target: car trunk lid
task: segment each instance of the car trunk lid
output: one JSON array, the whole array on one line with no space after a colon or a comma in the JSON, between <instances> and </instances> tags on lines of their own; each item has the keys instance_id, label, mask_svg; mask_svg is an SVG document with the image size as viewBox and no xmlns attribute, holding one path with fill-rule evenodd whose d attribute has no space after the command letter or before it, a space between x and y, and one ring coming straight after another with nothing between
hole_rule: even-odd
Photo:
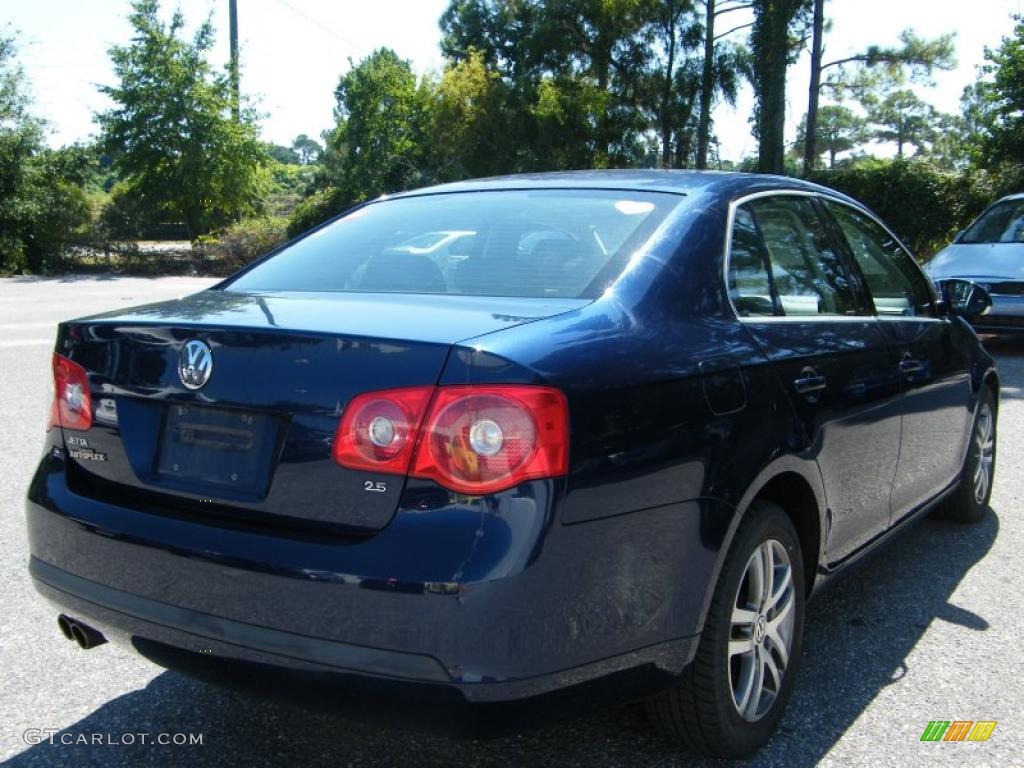
<instances>
[{"instance_id":1,"label":"car trunk lid","mask_svg":"<svg viewBox=\"0 0 1024 768\"><path fill-rule=\"evenodd\" d=\"M235 517L254 523L329 526L361 531L375 531L388 523L397 506L405 479L344 469L333 462L330 451L340 415L350 398L362 392L436 383L452 343L566 311L586 303L578 300L542 301L472 297L342 294L244 294L213 290L187 298L79 320L60 326L57 351L86 368L94 410L93 427L85 432L64 429L69 459L84 483L154 496L154 504ZM183 347L192 340L209 347L213 367L207 381L197 388L187 387L178 371Z\"/></svg>"}]
</instances>

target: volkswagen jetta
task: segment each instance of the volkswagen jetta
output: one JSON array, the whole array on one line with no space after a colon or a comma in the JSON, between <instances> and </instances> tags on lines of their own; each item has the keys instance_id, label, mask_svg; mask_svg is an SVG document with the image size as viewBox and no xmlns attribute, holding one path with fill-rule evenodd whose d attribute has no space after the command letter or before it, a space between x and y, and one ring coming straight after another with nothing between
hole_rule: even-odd
<instances>
[{"instance_id":1,"label":"volkswagen jetta","mask_svg":"<svg viewBox=\"0 0 1024 768\"><path fill-rule=\"evenodd\" d=\"M434 187L375 200L343 214L197 296L61 323L53 361L55 396L45 452L28 493L31 570L37 589L59 606L61 631L89 648L114 635L164 663L188 669L200 657L261 671L385 691L438 691L472 705L543 698L560 691L613 688L623 698L645 694L654 722L698 752L735 757L766 742L783 714L800 657L805 602L826 581L929 510L969 522L985 514L993 476L999 382L994 364L963 317L980 309L937 294L911 255L871 212L847 197L807 183L778 177L676 172L589 172L510 177Z\"/></svg>"}]
</instances>

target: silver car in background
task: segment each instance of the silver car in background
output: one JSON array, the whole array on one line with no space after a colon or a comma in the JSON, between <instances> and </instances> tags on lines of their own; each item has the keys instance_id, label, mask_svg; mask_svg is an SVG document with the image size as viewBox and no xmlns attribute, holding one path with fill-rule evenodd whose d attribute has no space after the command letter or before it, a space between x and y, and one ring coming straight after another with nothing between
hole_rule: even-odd
<instances>
[{"instance_id":1,"label":"silver car in background","mask_svg":"<svg viewBox=\"0 0 1024 768\"><path fill-rule=\"evenodd\" d=\"M939 284L952 278L968 280L984 288L992 298L990 311L973 319L972 324L979 333L1024 333L1024 194L1015 194L998 200L988 208L948 246L938 253L925 267L926 273Z\"/></svg>"}]
</instances>

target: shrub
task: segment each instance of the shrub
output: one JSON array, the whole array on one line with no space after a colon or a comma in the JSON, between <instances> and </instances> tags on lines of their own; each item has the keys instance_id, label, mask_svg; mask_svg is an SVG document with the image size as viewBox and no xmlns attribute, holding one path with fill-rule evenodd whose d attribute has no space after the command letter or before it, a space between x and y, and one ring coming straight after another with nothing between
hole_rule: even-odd
<instances>
[{"instance_id":1,"label":"shrub","mask_svg":"<svg viewBox=\"0 0 1024 768\"><path fill-rule=\"evenodd\" d=\"M197 251L213 262L210 266L215 273L225 275L233 273L287 241L286 221L282 218L271 217L245 219L230 225L217 233L199 238L194 245Z\"/></svg>"},{"instance_id":2,"label":"shrub","mask_svg":"<svg viewBox=\"0 0 1024 768\"><path fill-rule=\"evenodd\" d=\"M327 189L315 192L297 205L288 223L287 232L289 237L295 237L325 221L352 206L352 202L336 188L328 187Z\"/></svg>"},{"instance_id":3,"label":"shrub","mask_svg":"<svg viewBox=\"0 0 1024 768\"><path fill-rule=\"evenodd\" d=\"M27 267L24 245L20 238L0 232L0 275L18 273L24 271Z\"/></svg>"},{"instance_id":4,"label":"shrub","mask_svg":"<svg viewBox=\"0 0 1024 768\"><path fill-rule=\"evenodd\" d=\"M107 200L101 209L97 226L97 234L100 239L106 241L131 240L141 238L152 228L153 222L138 198L137 194L126 182L119 182L113 186Z\"/></svg>"},{"instance_id":5,"label":"shrub","mask_svg":"<svg viewBox=\"0 0 1024 768\"><path fill-rule=\"evenodd\" d=\"M870 160L852 167L816 172L811 180L842 192L866 204L883 219L921 260L929 258L952 239L959 230L966 226L995 195L990 183L982 174L954 173L940 170L926 160L911 158L888 160Z\"/></svg>"},{"instance_id":6,"label":"shrub","mask_svg":"<svg viewBox=\"0 0 1024 768\"><path fill-rule=\"evenodd\" d=\"M0 272L44 272L59 267L68 247L86 239L93 217L93 205L87 188L92 172L93 160L85 148L73 146L57 150L41 149L28 156L17 158L17 165L0 184L4 191L0 198Z\"/></svg>"}]
</instances>

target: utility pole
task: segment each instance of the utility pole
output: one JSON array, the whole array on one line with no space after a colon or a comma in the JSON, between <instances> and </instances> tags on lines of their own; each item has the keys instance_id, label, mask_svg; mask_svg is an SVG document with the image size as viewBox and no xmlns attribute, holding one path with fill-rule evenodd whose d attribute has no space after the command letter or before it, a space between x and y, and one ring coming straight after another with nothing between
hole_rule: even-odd
<instances>
[{"instance_id":1,"label":"utility pole","mask_svg":"<svg viewBox=\"0 0 1024 768\"><path fill-rule=\"evenodd\" d=\"M238 46L238 29L237 0L229 0L230 58L229 70L232 90L233 94L232 109L234 119L237 123L240 118L240 88Z\"/></svg>"}]
</instances>

